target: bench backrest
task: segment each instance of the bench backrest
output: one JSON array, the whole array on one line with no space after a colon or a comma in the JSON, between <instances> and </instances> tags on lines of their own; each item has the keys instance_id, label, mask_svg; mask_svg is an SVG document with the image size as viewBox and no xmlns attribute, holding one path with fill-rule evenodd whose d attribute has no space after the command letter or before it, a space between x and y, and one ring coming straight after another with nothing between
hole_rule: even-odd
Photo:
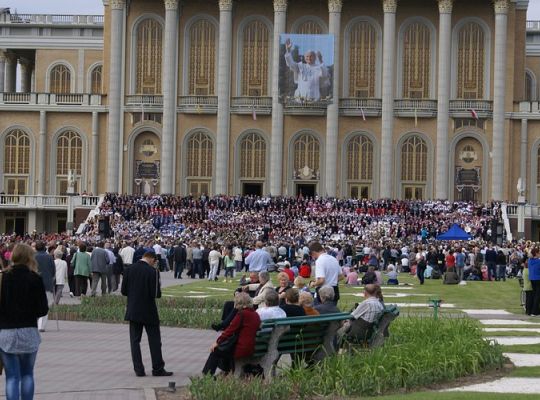
<instances>
[{"instance_id":1,"label":"bench backrest","mask_svg":"<svg viewBox=\"0 0 540 400\"><path fill-rule=\"evenodd\" d=\"M400 312L397 306L392 304L386 306L383 312L375 323L373 330L373 334L369 341L369 348L375 348L381 346L384 342L385 338L389 336L388 329L391 322L399 316Z\"/></svg>"},{"instance_id":2,"label":"bench backrest","mask_svg":"<svg viewBox=\"0 0 540 400\"><path fill-rule=\"evenodd\" d=\"M350 318L350 313L336 313L317 316L295 317L284 318L264 321L256 337L255 356L261 356L267 352L269 343L273 333L276 328L285 328L279 339L277 349L280 354L287 354L311 352L323 345L330 325L334 327L342 321Z\"/></svg>"}]
</instances>

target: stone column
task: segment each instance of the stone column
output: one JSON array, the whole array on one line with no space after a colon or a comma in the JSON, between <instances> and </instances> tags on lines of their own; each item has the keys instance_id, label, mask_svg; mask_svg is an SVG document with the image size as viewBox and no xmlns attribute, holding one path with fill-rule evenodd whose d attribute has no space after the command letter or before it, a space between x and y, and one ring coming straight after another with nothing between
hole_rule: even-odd
<instances>
[{"instance_id":1,"label":"stone column","mask_svg":"<svg viewBox=\"0 0 540 400\"><path fill-rule=\"evenodd\" d=\"M528 182L527 175L528 143L528 121L525 117L521 121L521 126L520 149L520 177L522 180L523 187L527 188Z\"/></svg>"},{"instance_id":2,"label":"stone column","mask_svg":"<svg viewBox=\"0 0 540 400\"><path fill-rule=\"evenodd\" d=\"M122 47L124 28L124 24L125 0L111 0L109 3L111 18L110 57L109 82L108 105L109 110L107 138L107 181L106 190L109 192L119 192L119 173L121 161L119 155L120 138L122 137L121 126L121 91L123 75L122 66Z\"/></svg>"},{"instance_id":3,"label":"stone column","mask_svg":"<svg viewBox=\"0 0 540 400\"><path fill-rule=\"evenodd\" d=\"M272 72L272 134L271 138L270 169L270 193L273 195L282 195L283 144L283 106L279 100L279 72L280 58L284 56L280 52L280 34L285 32L286 24L287 0L274 0L274 22L273 45Z\"/></svg>"},{"instance_id":4,"label":"stone column","mask_svg":"<svg viewBox=\"0 0 540 400\"><path fill-rule=\"evenodd\" d=\"M4 92L5 86L5 82L6 60L6 56L4 52L0 51L0 93Z\"/></svg>"},{"instance_id":5,"label":"stone column","mask_svg":"<svg viewBox=\"0 0 540 400\"><path fill-rule=\"evenodd\" d=\"M162 84L163 96L163 129L161 145L161 192L172 195L175 191L174 173L175 169L175 154L176 148L175 144L177 115L176 113L177 73L178 69L177 58L178 36L178 0L165 0L165 28Z\"/></svg>"},{"instance_id":6,"label":"stone column","mask_svg":"<svg viewBox=\"0 0 540 400\"><path fill-rule=\"evenodd\" d=\"M38 195L45 195L46 185L46 176L47 166L46 162L47 150L47 126L46 111L42 110L40 113L39 138L39 160L38 158L39 171L38 180L39 178L38 191Z\"/></svg>"},{"instance_id":7,"label":"stone column","mask_svg":"<svg viewBox=\"0 0 540 400\"><path fill-rule=\"evenodd\" d=\"M381 141L380 186L380 198L389 198L393 197L393 140L394 112L394 81L396 13L397 9L397 0L383 0L384 22L383 45L383 62L382 85L382 118Z\"/></svg>"},{"instance_id":8,"label":"stone column","mask_svg":"<svg viewBox=\"0 0 540 400\"><path fill-rule=\"evenodd\" d=\"M98 168L100 160L99 159L99 115L97 111L92 111L92 135L91 144L92 148L91 171L91 186L90 190L93 195L98 195Z\"/></svg>"},{"instance_id":9,"label":"stone column","mask_svg":"<svg viewBox=\"0 0 540 400\"><path fill-rule=\"evenodd\" d=\"M338 128L339 116L339 94L340 70L341 66L340 59L340 28L342 4L342 0L328 0L329 16L329 34L334 35L334 55L332 104L328 105L327 112L327 123L325 171L325 192L327 196L335 197L337 190L337 162L338 142L339 126Z\"/></svg>"},{"instance_id":10,"label":"stone column","mask_svg":"<svg viewBox=\"0 0 540 400\"><path fill-rule=\"evenodd\" d=\"M233 0L219 0L220 17L219 20L219 49L218 86L217 90L218 96L217 129L216 163L215 184L215 194L228 194L228 186L229 142L230 118L230 96L231 74L231 54L232 32L232 16Z\"/></svg>"},{"instance_id":11,"label":"stone column","mask_svg":"<svg viewBox=\"0 0 540 400\"><path fill-rule=\"evenodd\" d=\"M504 157L505 141L505 118L506 84L506 68L507 22L509 6L508 0L494 0L495 16L495 46L494 69L494 86L493 109L493 134L492 157L492 189L491 198L495 200L503 200L504 181L505 169Z\"/></svg>"},{"instance_id":12,"label":"stone column","mask_svg":"<svg viewBox=\"0 0 540 400\"><path fill-rule=\"evenodd\" d=\"M449 160L448 149L449 113L449 104L451 73L450 67L451 63L451 38L452 14L453 0L438 0L439 6L439 43L438 66L438 103L437 126L436 165L435 199L448 199L448 164Z\"/></svg>"},{"instance_id":13,"label":"stone column","mask_svg":"<svg viewBox=\"0 0 540 400\"><path fill-rule=\"evenodd\" d=\"M26 93L31 92L31 84L33 65L31 61L26 59L21 58L19 62L21 70L21 92Z\"/></svg>"},{"instance_id":14,"label":"stone column","mask_svg":"<svg viewBox=\"0 0 540 400\"><path fill-rule=\"evenodd\" d=\"M12 53L6 53L6 58L5 85L4 83L5 92L16 92L16 82L17 60L17 56Z\"/></svg>"}]
</instances>

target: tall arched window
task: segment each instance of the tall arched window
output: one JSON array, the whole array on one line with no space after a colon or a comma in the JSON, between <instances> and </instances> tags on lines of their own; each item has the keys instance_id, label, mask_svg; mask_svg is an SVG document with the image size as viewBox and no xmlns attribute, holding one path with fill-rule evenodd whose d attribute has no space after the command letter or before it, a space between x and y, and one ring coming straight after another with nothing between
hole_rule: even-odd
<instances>
[{"instance_id":1,"label":"tall arched window","mask_svg":"<svg viewBox=\"0 0 540 400\"><path fill-rule=\"evenodd\" d=\"M485 34L482 28L478 23L472 22L467 22L460 30L458 34L457 95L457 99L482 99L484 96L484 78L485 58L486 58L484 45L485 41Z\"/></svg>"},{"instance_id":2,"label":"tall arched window","mask_svg":"<svg viewBox=\"0 0 540 400\"><path fill-rule=\"evenodd\" d=\"M306 133L299 136L294 143L294 168L297 172L306 166L317 173L320 168L320 144L317 138L310 134Z\"/></svg>"},{"instance_id":3,"label":"tall arched window","mask_svg":"<svg viewBox=\"0 0 540 400\"><path fill-rule=\"evenodd\" d=\"M61 64L54 66L50 72L50 87L49 89L50 93L61 94L66 94L71 93L71 73L69 69L66 65Z\"/></svg>"},{"instance_id":4,"label":"tall arched window","mask_svg":"<svg viewBox=\"0 0 540 400\"><path fill-rule=\"evenodd\" d=\"M161 74L162 68L162 26L157 20L149 18L141 22L137 28L136 82L136 93L141 94L162 94L161 86L162 82Z\"/></svg>"},{"instance_id":5,"label":"tall arched window","mask_svg":"<svg viewBox=\"0 0 540 400\"><path fill-rule=\"evenodd\" d=\"M349 34L349 71L350 75L349 82L349 97L370 98L375 97L376 68L377 34L375 29L368 21L360 21L353 26Z\"/></svg>"},{"instance_id":6,"label":"tall arched window","mask_svg":"<svg viewBox=\"0 0 540 400\"><path fill-rule=\"evenodd\" d=\"M187 168L188 190L193 195L210 194L210 184L212 175L213 157L213 142L209 135L203 132L196 132L189 138L187 146Z\"/></svg>"},{"instance_id":7,"label":"tall arched window","mask_svg":"<svg viewBox=\"0 0 540 400\"><path fill-rule=\"evenodd\" d=\"M532 73L526 70L525 75L525 100L530 101L536 101L537 99L537 92L536 81Z\"/></svg>"},{"instance_id":8,"label":"tall arched window","mask_svg":"<svg viewBox=\"0 0 540 400\"><path fill-rule=\"evenodd\" d=\"M243 138L241 142L240 167L240 178L245 179L254 179L265 178L266 174L266 143L263 137L257 133L250 133Z\"/></svg>"},{"instance_id":9,"label":"tall arched window","mask_svg":"<svg viewBox=\"0 0 540 400\"><path fill-rule=\"evenodd\" d=\"M57 142L57 155L56 164L57 186L57 194L63 194L67 193L68 185L68 179L70 171L72 172L75 178L75 192L78 192L78 182L82 173L82 155L83 151L82 140L78 133L71 131L66 131L59 136Z\"/></svg>"},{"instance_id":10,"label":"tall arched window","mask_svg":"<svg viewBox=\"0 0 540 400\"><path fill-rule=\"evenodd\" d=\"M246 25L243 32L242 67L242 88L241 90L242 96L268 96L268 77L270 33L268 28L261 20L255 20Z\"/></svg>"},{"instance_id":11,"label":"tall arched window","mask_svg":"<svg viewBox=\"0 0 540 400\"><path fill-rule=\"evenodd\" d=\"M213 24L207 19L201 19L196 22L190 27L189 34L189 95L211 96L215 94L215 76L216 54L216 30Z\"/></svg>"},{"instance_id":12,"label":"tall arched window","mask_svg":"<svg viewBox=\"0 0 540 400\"><path fill-rule=\"evenodd\" d=\"M403 87L402 94L403 98L411 98L416 99L423 98L425 99L430 97L431 53L431 36L429 28L423 23L417 22L412 24L404 31L403 42Z\"/></svg>"},{"instance_id":13,"label":"tall arched window","mask_svg":"<svg viewBox=\"0 0 540 400\"><path fill-rule=\"evenodd\" d=\"M29 136L23 131L19 129L14 129L6 135L4 146L4 187L7 194L18 194L23 195L27 193L28 176L30 172L30 151L31 149Z\"/></svg>"},{"instance_id":14,"label":"tall arched window","mask_svg":"<svg viewBox=\"0 0 540 400\"><path fill-rule=\"evenodd\" d=\"M422 200L425 196L425 187L427 180L427 162L428 151L426 141L416 135L408 138L403 144L401 150L401 178L403 185L403 194L405 199L415 199Z\"/></svg>"},{"instance_id":15,"label":"tall arched window","mask_svg":"<svg viewBox=\"0 0 540 400\"><path fill-rule=\"evenodd\" d=\"M347 148L347 179L349 195L352 198L370 198L371 190L371 185L373 177L373 143L366 135L357 135L349 141Z\"/></svg>"},{"instance_id":16,"label":"tall arched window","mask_svg":"<svg viewBox=\"0 0 540 400\"><path fill-rule=\"evenodd\" d=\"M323 28L319 22L315 20L307 20L303 22L295 29L297 35L298 34L323 34L324 29Z\"/></svg>"},{"instance_id":17,"label":"tall arched window","mask_svg":"<svg viewBox=\"0 0 540 400\"><path fill-rule=\"evenodd\" d=\"M101 94L102 92L102 65L97 65L99 66L94 67L91 72L90 89L90 93L93 94Z\"/></svg>"}]
</instances>

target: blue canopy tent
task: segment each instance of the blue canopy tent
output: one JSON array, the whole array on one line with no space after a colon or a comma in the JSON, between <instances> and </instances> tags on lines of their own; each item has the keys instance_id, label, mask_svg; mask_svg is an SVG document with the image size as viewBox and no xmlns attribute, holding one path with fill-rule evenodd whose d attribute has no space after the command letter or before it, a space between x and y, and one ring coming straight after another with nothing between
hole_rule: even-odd
<instances>
[{"instance_id":1,"label":"blue canopy tent","mask_svg":"<svg viewBox=\"0 0 540 400\"><path fill-rule=\"evenodd\" d=\"M450 229L446 232L437 236L436 239L439 240L470 240L472 239L471 235L470 235L463 230L459 225L455 224L453 224Z\"/></svg>"}]
</instances>

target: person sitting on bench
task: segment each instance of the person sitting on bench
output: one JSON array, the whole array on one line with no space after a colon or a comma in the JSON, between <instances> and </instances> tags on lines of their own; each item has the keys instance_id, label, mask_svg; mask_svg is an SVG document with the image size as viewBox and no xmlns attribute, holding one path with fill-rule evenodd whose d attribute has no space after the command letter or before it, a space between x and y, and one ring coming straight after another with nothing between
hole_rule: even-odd
<instances>
[{"instance_id":1,"label":"person sitting on bench","mask_svg":"<svg viewBox=\"0 0 540 400\"><path fill-rule=\"evenodd\" d=\"M338 339L340 343L344 340L355 343L363 343L367 341L371 335L375 321L380 317L384 310L384 306L382 292L380 286L375 284L367 284L364 289L364 294L365 300L361 303L352 311L350 320L346 321L342 327L337 331Z\"/></svg>"}]
</instances>

